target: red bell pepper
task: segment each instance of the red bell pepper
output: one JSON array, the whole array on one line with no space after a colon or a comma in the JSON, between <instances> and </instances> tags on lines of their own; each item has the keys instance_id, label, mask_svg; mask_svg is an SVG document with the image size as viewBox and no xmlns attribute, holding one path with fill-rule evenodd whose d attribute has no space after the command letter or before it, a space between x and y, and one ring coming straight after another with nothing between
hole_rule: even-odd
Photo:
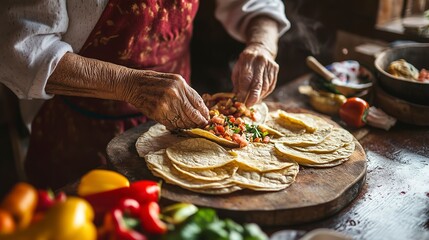
<instances>
[{"instance_id":1,"label":"red bell pepper","mask_svg":"<svg viewBox=\"0 0 429 240\"><path fill-rule=\"evenodd\" d=\"M148 202L150 203L146 203L141 206L140 214L141 224L142 228L149 233L156 234L162 234L166 232L167 230L167 225L159 218L160 214L160 208L157 202Z\"/></svg>"},{"instance_id":2,"label":"red bell pepper","mask_svg":"<svg viewBox=\"0 0 429 240\"><path fill-rule=\"evenodd\" d=\"M155 201L159 201L160 191L160 186L157 182L146 180L140 180L142 181L137 181L130 184L130 187L125 187L89 195L82 197L85 199L91 204L94 210L95 214L95 223L98 224L102 222L105 213L109 211L118 205L121 200L125 198L131 198L136 200L141 204L148 202Z\"/></svg>"},{"instance_id":3,"label":"red bell pepper","mask_svg":"<svg viewBox=\"0 0 429 240\"><path fill-rule=\"evenodd\" d=\"M147 240L146 236L136 230L133 229L133 226L129 226L127 223L126 218L138 218L140 214L140 205L135 199L126 198L121 200L118 204L118 206L109 211L106 215L104 221L104 226L105 230L109 233L110 237L109 239L120 240Z\"/></svg>"}]
</instances>

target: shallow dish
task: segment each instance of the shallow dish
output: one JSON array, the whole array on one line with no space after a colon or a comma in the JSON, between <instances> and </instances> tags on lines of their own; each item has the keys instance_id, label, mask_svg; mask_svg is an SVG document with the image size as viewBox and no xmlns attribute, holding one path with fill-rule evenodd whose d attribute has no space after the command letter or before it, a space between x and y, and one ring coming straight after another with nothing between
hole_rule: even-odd
<instances>
[{"instance_id":1,"label":"shallow dish","mask_svg":"<svg viewBox=\"0 0 429 240\"><path fill-rule=\"evenodd\" d=\"M374 63L377 73L377 77L380 87L390 94L407 101L418 104L429 105L429 83L415 81L400 77L396 77L390 74L386 70L392 61L403 59L414 66L419 70L424 68L429 70L429 44L417 44L408 44L393 48L387 50L378 55Z\"/></svg>"},{"instance_id":2,"label":"shallow dish","mask_svg":"<svg viewBox=\"0 0 429 240\"><path fill-rule=\"evenodd\" d=\"M339 62L335 62L325 67L318 60L309 55L306 59L307 66L315 72L318 77L314 78L312 86L317 89L324 90L343 95L347 97L359 96L368 92L372 87L374 76L368 69L364 67L354 60L348 60Z\"/></svg>"},{"instance_id":3,"label":"shallow dish","mask_svg":"<svg viewBox=\"0 0 429 240\"><path fill-rule=\"evenodd\" d=\"M372 89L374 79L374 75L366 68L362 66L360 66L361 71L363 71L368 75L364 79L360 79L362 83L358 84L352 84L348 85L342 84L336 84L336 81L330 81L332 82L327 81L318 74L314 74L310 79L309 85L318 90L322 90L338 94L341 94L347 97L357 97L366 98L370 93ZM331 65L325 66L328 70L331 66Z\"/></svg>"}]
</instances>

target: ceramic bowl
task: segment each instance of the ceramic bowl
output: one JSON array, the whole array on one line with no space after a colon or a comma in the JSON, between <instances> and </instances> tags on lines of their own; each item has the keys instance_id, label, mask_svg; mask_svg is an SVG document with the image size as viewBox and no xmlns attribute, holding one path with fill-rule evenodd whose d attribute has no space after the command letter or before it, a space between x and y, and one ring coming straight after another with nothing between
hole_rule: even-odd
<instances>
[{"instance_id":1,"label":"ceramic bowl","mask_svg":"<svg viewBox=\"0 0 429 240\"><path fill-rule=\"evenodd\" d=\"M415 81L400 77L396 77L390 74L386 70L392 61L401 59L405 60L414 66L420 71L422 68L429 69L429 44L424 44L416 43L414 44L408 44L388 49L377 56L374 63L376 71L378 82L381 88L391 95L410 102L418 104L429 105L429 83Z\"/></svg>"}]
</instances>

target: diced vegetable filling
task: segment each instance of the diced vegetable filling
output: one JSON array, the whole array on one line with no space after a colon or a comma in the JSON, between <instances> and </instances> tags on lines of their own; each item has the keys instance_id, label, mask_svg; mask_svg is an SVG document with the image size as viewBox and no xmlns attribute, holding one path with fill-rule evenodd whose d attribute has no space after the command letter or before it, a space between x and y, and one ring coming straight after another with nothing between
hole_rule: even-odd
<instances>
[{"instance_id":1,"label":"diced vegetable filling","mask_svg":"<svg viewBox=\"0 0 429 240\"><path fill-rule=\"evenodd\" d=\"M244 103L236 101L235 97L233 98L224 98L212 99L202 96L206 104L210 111L210 117L209 124L204 127L204 130L208 131L217 136L232 141L236 142L242 147L247 146L249 142L269 143L270 139L268 135L268 131L261 126L249 124L245 123L243 117L246 117L255 120L255 113L254 109L246 107Z\"/></svg>"}]
</instances>

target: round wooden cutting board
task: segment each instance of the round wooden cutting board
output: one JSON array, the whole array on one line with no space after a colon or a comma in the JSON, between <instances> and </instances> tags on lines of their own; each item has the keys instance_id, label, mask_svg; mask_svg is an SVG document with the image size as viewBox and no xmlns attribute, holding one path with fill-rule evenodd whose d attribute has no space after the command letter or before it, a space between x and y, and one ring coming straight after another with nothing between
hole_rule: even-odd
<instances>
[{"instance_id":1,"label":"round wooden cutting board","mask_svg":"<svg viewBox=\"0 0 429 240\"><path fill-rule=\"evenodd\" d=\"M257 192L249 190L243 190L224 195L207 195L193 192L182 188L178 186L165 183L162 184L162 202L166 204L173 202L189 202L201 207L208 207L215 208L221 217L228 217L239 222L253 222L265 226L285 226L315 221L332 215L340 210L348 204L357 196L365 181L367 164L365 152L356 139L356 148L349 161L333 168L301 168L294 183L289 187L281 191L275 192ZM139 157L135 148L135 143L142 133L148 130L154 123L150 122L129 130L113 139L108 145L107 150L109 161L109 167L125 175L132 181L144 179L159 180L148 170L144 159Z\"/></svg>"}]
</instances>

